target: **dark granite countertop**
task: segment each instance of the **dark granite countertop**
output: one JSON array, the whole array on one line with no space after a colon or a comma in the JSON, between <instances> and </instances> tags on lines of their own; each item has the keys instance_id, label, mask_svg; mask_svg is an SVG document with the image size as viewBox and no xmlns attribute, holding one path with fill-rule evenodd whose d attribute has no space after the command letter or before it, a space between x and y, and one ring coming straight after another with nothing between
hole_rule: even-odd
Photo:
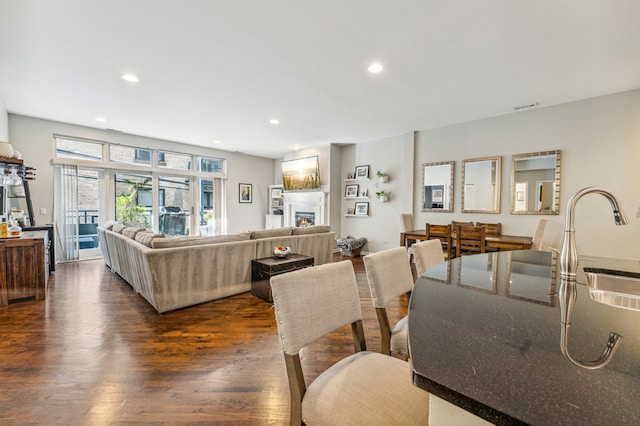
<instances>
[{"instance_id":1,"label":"dark granite countertop","mask_svg":"<svg viewBox=\"0 0 640 426\"><path fill-rule=\"evenodd\" d=\"M541 425L638 424L640 420L640 312L608 306L591 300L582 272L578 276L578 295L573 314L569 344L570 353L579 360L594 360L602 353L610 330L623 336L622 344L610 363L601 369L589 370L576 366L563 356L560 349L560 313L557 296L556 255L550 252L514 251L484 254L457 258L432 268L417 281L409 306L409 343L415 384L444 399L496 424L537 424ZM582 258L579 267L640 273L640 262L597 258Z\"/></svg>"}]
</instances>

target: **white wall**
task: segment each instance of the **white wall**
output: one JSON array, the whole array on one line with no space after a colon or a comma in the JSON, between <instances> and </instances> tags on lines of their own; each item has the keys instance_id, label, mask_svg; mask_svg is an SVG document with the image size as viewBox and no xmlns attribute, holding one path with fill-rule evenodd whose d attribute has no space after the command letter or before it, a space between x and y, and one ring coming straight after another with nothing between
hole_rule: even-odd
<instances>
[{"instance_id":1,"label":"white wall","mask_svg":"<svg viewBox=\"0 0 640 426\"><path fill-rule=\"evenodd\" d=\"M1 95L0 97L0 141L6 142L10 142L9 140L8 121L8 114Z\"/></svg>"},{"instance_id":2,"label":"white wall","mask_svg":"<svg viewBox=\"0 0 640 426\"><path fill-rule=\"evenodd\" d=\"M58 134L99 140L146 148L157 148L227 159L228 176L227 187L228 233L264 228L264 215L268 209L267 194L274 175L274 160L160 140L136 136L22 116L9 114L9 135L14 148L21 152L26 165L36 168L36 180L30 183L36 223L39 225L53 222L53 169L51 162L53 155L53 134ZM253 185L253 203L239 204L239 183L248 183ZM39 215L41 207L47 208L47 215Z\"/></svg>"},{"instance_id":3,"label":"white wall","mask_svg":"<svg viewBox=\"0 0 640 426\"><path fill-rule=\"evenodd\" d=\"M542 217L564 224L564 212L569 196L585 186L599 186L609 190L617 196L631 221L630 226L614 227L610 206L603 197L588 195L577 204L575 226L579 252L587 255L640 259L640 193L638 189L640 182L640 90L561 105L417 132L414 162L414 219L417 227L422 228L425 222L443 224L455 220L493 222L502 222L504 234L533 235L538 219ZM512 154L561 149L561 215L509 215L509 190ZM501 214L464 214L460 212L462 159L502 155ZM421 164L426 162L447 161L455 160L454 213L420 212Z\"/></svg>"},{"instance_id":4,"label":"white wall","mask_svg":"<svg viewBox=\"0 0 640 426\"><path fill-rule=\"evenodd\" d=\"M322 185L330 192L331 225L339 237L365 237L370 241L364 251L374 252L399 245L400 213L413 212L416 227L422 228L426 222L448 223L452 220L502 222L504 234L532 235L540 216L563 225L565 205L571 194L586 186L602 186L618 196L632 223L625 227L615 228L608 203L596 196L587 196L578 203L576 215L577 239L580 253L640 260L640 196L637 189L640 179L640 90L609 96L401 135L353 145L307 149L288 154L285 159L319 155ZM19 116L9 114L9 137L29 165L38 169L32 192L36 215L41 207L47 207L48 217L38 217L38 223L51 223L52 197L52 134L57 133L104 140L144 147L150 146L227 158L229 168L228 197L229 233L264 227L264 215L267 211L268 184L281 182L280 161L150 139ZM509 183L511 167L511 154L556 150L562 150L561 199L561 215L509 215ZM502 177L501 214L460 213L462 159L502 155ZM421 212L422 162L455 161L454 213ZM346 173L353 173L356 165L369 165L372 179L368 184L370 196L370 217L361 219L344 217L347 207L353 207L353 201L343 199ZM388 173L391 179L385 186L392 191L390 202L384 204L375 198L376 170ZM253 204L238 204L238 183L253 183Z\"/></svg>"},{"instance_id":5,"label":"white wall","mask_svg":"<svg viewBox=\"0 0 640 426\"><path fill-rule=\"evenodd\" d=\"M341 186L341 232L337 238L351 236L356 238L367 237L368 243L362 250L369 253L399 246L400 214L411 205L412 193L411 185L405 184L412 181L413 169L411 163L406 164L404 160L407 152L412 152L413 142L413 133L342 147ZM368 189L369 195L369 217L344 217L348 208L354 208L354 201L344 199L345 184L360 184L359 190ZM355 172L355 166L369 165L370 182L345 182L346 174ZM384 204L376 197L375 192L385 188L391 191L390 201ZM379 170L389 175L389 182L384 184L378 184L376 173Z\"/></svg>"}]
</instances>

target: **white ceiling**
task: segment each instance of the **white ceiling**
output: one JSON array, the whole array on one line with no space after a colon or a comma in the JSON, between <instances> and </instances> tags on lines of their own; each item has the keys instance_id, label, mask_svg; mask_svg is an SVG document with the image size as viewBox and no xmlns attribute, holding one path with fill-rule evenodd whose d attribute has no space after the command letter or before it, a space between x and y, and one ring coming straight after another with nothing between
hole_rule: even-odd
<instances>
[{"instance_id":1,"label":"white ceiling","mask_svg":"<svg viewBox=\"0 0 640 426\"><path fill-rule=\"evenodd\" d=\"M0 0L0 95L8 112L274 158L299 147L364 141L512 112L515 106L538 102L540 107L640 88L640 1L636 0L322 0ZM366 72L369 63L380 60L385 69L377 75ZM138 84L125 83L119 76L132 72L141 78ZM95 121L95 115L109 119L102 124ZM281 121L277 127L268 123L274 117Z\"/></svg>"}]
</instances>

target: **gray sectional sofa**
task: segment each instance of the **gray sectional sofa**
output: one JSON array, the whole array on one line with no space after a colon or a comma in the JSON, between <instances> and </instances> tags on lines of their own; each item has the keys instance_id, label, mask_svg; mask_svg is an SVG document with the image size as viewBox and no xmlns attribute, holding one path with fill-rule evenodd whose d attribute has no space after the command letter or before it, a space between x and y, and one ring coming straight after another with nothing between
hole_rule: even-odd
<instances>
[{"instance_id":1,"label":"gray sectional sofa","mask_svg":"<svg viewBox=\"0 0 640 426\"><path fill-rule=\"evenodd\" d=\"M237 234L208 237L171 237L152 233L142 228L126 227L120 224L106 224L98 228L98 235L105 264L126 281L160 313L166 312L249 291L251 287L251 260L271 256L274 248L279 245L292 247L292 252L314 257L315 265L331 262L333 250L336 245L335 235L328 226L322 225L303 228L286 228L252 231Z\"/></svg>"}]
</instances>

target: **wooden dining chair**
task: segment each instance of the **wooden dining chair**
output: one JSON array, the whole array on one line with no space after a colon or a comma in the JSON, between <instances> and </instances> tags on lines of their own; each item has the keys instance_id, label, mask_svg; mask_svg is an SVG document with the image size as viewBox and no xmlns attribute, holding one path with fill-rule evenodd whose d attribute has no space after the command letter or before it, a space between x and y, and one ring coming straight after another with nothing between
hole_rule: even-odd
<instances>
[{"instance_id":1,"label":"wooden dining chair","mask_svg":"<svg viewBox=\"0 0 640 426\"><path fill-rule=\"evenodd\" d=\"M445 259L449 259L453 258L455 253L454 248L452 237L452 225L438 225L426 223L425 226L425 234L427 240L434 239L439 239L441 243L443 252L444 252Z\"/></svg>"},{"instance_id":2,"label":"wooden dining chair","mask_svg":"<svg viewBox=\"0 0 640 426\"><path fill-rule=\"evenodd\" d=\"M445 258L441 243L438 239L433 239L413 244L417 276L420 276L429 269L434 266L445 261Z\"/></svg>"},{"instance_id":3,"label":"wooden dining chair","mask_svg":"<svg viewBox=\"0 0 640 426\"><path fill-rule=\"evenodd\" d=\"M428 425L429 407L429 393L412 384L411 372L407 362L379 353L366 350L359 293L354 269L351 261L342 261L298 270L272 277L270 281L274 302L274 308L279 339L283 350L291 398L290 425L313 424L339 425L371 424ZM350 324L355 353L348 355L319 374L306 386L300 353L303 348L311 349L310 343ZM305 351L305 356L314 359L313 355Z\"/></svg>"},{"instance_id":4,"label":"wooden dining chair","mask_svg":"<svg viewBox=\"0 0 640 426\"><path fill-rule=\"evenodd\" d=\"M376 311L381 334L381 353L389 355L393 352L405 358L409 358L408 343L408 320L406 316L402 318L392 327L386 310L388 304L404 294L410 294L413 289L414 281L411 267L406 258L406 252L402 246L370 254L363 257L363 261L373 305Z\"/></svg>"},{"instance_id":5,"label":"wooden dining chair","mask_svg":"<svg viewBox=\"0 0 640 426\"><path fill-rule=\"evenodd\" d=\"M451 221L452 230L455 230L455 227L458 226L475 226L473 221L468 222L456 221Z\"/></svg>"},{"instance_id":6,"label":"wooden dining chair","mask_svg":"<svg viewBox=\"0 0 640 426\"><path fill-rule=\"evenodd\" d=\"M468 254L485 253L486 251L485 228L473 226L462 226L458 225L455 230L456 238L455 236L456 253L456 257Z\"/></svg>"},{"instance_id":7,"label":"wooden dining chair","mask_svg":"<svg viewBox=\"0 0 640 426\"><path fill-rule=\"evenodd\" d=\"M497 236L501 235L501 223L486 223L476 222L476 226L485 228L485 234L489 236Z\"/></svg>"}]
</instances>

